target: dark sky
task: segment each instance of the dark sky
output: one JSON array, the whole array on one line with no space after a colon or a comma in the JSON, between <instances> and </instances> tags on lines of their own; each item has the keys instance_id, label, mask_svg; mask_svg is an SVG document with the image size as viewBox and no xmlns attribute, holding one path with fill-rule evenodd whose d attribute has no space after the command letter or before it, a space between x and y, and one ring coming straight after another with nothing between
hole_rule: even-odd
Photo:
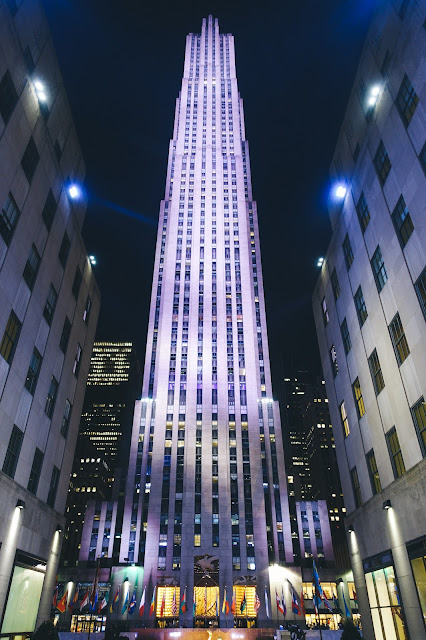
<instances>
[{"instance_id":1,"label":"dark sky","mask_svg":"<svg viewBox=\"0 0 426 640\"><path fill-rule=\"evenodd\" d=\"M168 148L173 129L174 109L183 71L185 40L187 32L200 32L202 18L210 13L219 19L220 31L235 34L238 88L244 100L246 133L250 145L253 191L258 207L269 338L274 386L277 390L278 377L292 366L319 368L319 358L311 305L318 256L325 253L331 232L326 207L329 184L328 171L367 28L378 0L228 0L224 2L156 0L43 0L87 167L88 208L83 233L88 252L97 255L96 276L103 296L97 338L132 339L143 363L148 316L159 204L164 195Z\"/></svg>"}]
</instances>

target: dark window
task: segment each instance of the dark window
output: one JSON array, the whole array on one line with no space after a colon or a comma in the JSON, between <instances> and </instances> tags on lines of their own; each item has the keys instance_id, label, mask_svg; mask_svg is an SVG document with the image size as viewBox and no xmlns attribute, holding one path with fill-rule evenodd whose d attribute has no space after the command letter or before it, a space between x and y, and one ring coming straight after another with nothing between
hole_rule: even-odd
<instances>
[{"instance_id":1,"label":"dark window","mask_svg":"<svg viewBox=\"0 0 426 640\"><path fill-rule=\"evenodd\" d=\"M396 98L396 105L398 110L405 125L408 126L416 109L419 99L407 75L405 74Z\"/></svg>"},{"instance_id":2,"label":"dark window","mask_svg":"<svg viewBox=\"0 0 426 640\"><path fill-rule=\"evenodd\" d=\"M383 77L387 78L390 65L391 57L389 50L387 50L384 57L382 65L380 70Z\"/></svg>"},{"instance_id":3,"label":"dark window","mask_svg":"<svg viewBox=\"0 0 426 640\"><path fill-rule=\"evenodd\" d=\"M328 314L326 301L325 296L322 301L322 309L323 321L325 326L328 324L329 320L329 316Z\"/></svg>"},{"instance_id":4,"label":"dark window","mask_svg":"<svg viewBox=\"0 0 426 640\"><path fill-rule=\"evenodd\" d=\"M414 286L417 294L422 311L426 320L426 267L425 267L419 277L416 281Z\"/></svg>"},{"instance_id":5,"label":"dark window","mask_svg":"<svg viewBox=\"0 0 426 640\"><path fill-rule=\"evenodd\" d=\"M15 16L18 10L18 6L17 5L16 0L5 0L6 2L7 7L8 7L10 12L12 16Z\"/></svg>"},{"instance_id":6,"label":"dark window","mask_svg":"<svg viewBox=\"0 0 426 640\"><path fill-rule=\"evenodd\" d=\"M63 328L61 336L59 345L62 352L66 353L71 331L71 324L68 318L69 317L65 317Z\"/></svg>"},{"instance_id":7,"label":"dark window","mask_svg":"<svg viewBox=\"0 0 426 640\"><path fill-rule=\"evenodd\" d=\"M44 455L40 449L36 448L31 469L27 488L32 494L36 495L43 463Z\"/></svg>"},{"instance_id":8,"label":"dark window","mask_svg":"<svg viewBox=\"0 0 426 640\"><path fill-rule=\"evenodd\" d=\"M402 0L398 14L399 18L402 20L404 19L410 0Z\"/></svg>"},{"instance_id":9,"label":"dark window","mask_svg":"<svg viewBox=\"0 0 426 640\"><path fill-rule=\"evenodd\" d=\"M365 407L361 388L360 383L357 377L352 386L355 402L358 418L361 418L365 413Z\"/></svg>"},{"instance_id":10,"label":"dark window","mask_svg":"<svg viewBox=\"0 0 426 640\"><path fill-rule=\"evenodd\" d=\"M3 466L3 472L12 478L14 478L15 473L23 439L23 432L14 424L12 431L9 442Z\"/></svg>"},{"instance_id":11,"label":"dark window","mask_svg":"<svg viewBox=\"0 0 426 640\"><path fill-rule=\"evenodd\" d=\"M392 219L398 239L402 248L404 248L414 229L414 226L405 202L403 196L401 195L392 214Z\"/></svg>"},{"instance_id":12,"label":"dark window","mask_svg":"<svg viewBox=\"0 0 426 640\"><path fill-rule=\"evenodd\" d=\"M351 245L348 234L347 233L342 244L347 270L348 270L353 262L354 258Z\"/></svg>"},{"instance_id":13,"label":"dark window","mask_svg":"<svg viewBox=\"0 0 426 640\"><path fill-rule=\"evenodd\" d=\"M69 400L67 398L65 405L64 412L61 425L61 433L64 438L68 437L67 436L68 431L70 422L72 405L71 404Z\"/></svg>"},{"instance_id":14,"label":"dark window","mask_svg":"<svg viewBox=\"0 0 426 640\"><path fill-rule=\"evenodd\" d=\"M385 147L382 140L380 142L378 148L374 157L374 164L380 182L382 186L385 184L388 175L392 166L388 155Z\"/></svg>"},{"instance_id":15,"label":"dark window","mask_svg":"<svg viewBox=\"0 0 426 640\"><path fill-rule=\"evenodd\" d=\"M331 281L335 302L339 298L340 294L340 287L337 275L336 270L334 269L331 275Z\"/></svg>"},{"instance_id":16,"label":"dark window","mask_svg":"<svg viewBox=\"0 0 426 640\"><path fill-rule=\"evenodd\" d=\"M0 114L5 124L7 124L18 101L18 97L10 72L6 71L0 82Z\"/></svg>"},{"instance_id":17,"label":"dark window","mask_svg":"<svg viewBox=\"0 0 426 640\"><path fill-rule=\"evenodd\" d=\"M381 292L388 278L383 259L381 252L380 246L377 246L375 251L371 260L371 265L372 269L378 292Z\"/></svg>"},{"instance_id":18,"label":"dark window","mask_svg":"<svg viewBox=\"0 0 426 640\"><path fill-rule=\"evenodd\" d=\"M375 495L382 490L381 485L379 474L375 457L374 451L372 448L366 455L367 464L373 495Z\"/></svg>"},{"instance_id":19,"label":"dark window","mask_svg":"<svg viewBox=\"0 0 426 640\"><path fill-rule=\"evenodd\" d=\"M50 188L42 213L42 218L48 230L50 231L56 211L57 205L55 198L51 189Z\"/></svg>"},{"instance_id":20,"label":"dark window","mask_svg":"<svg viewBox=\"0 0 426 640\"><path fill-rule=\"evenodd\" d=\"M42 362L42 357L36 348L34 348L29 367L25 383L25 387L33 396L34 394Z\"/></svg>"},{"instance_id":21,"label":"dark window","mask_svg":"<svg viewBox=\"0 0 426 640\"><path fill-rule=\"evenodd\" d=\"M356 163L359 156L360 151L360 147L359 143L357 143L353 152L353 159L354 163Z\"/></svg>"},{"instance_id":22,"label":"dark window","mask_svg":"<svg viewBox=\"0 0 426 640\"><path fill-rule=\"evenodd\" d=\"M389 325L389 329L395 353L398 364L400 366L408 356L410 353L410 351L403 326L398 312Z\"/></svg>"},{"instance_id":23,"label":"dark window","mask_svg":"<svg viewBox=\"0 0 426 640\"><path fill-rule=\"evenodd\" d=\"M77 378L79 372L81 363L82 351L80 344L78 344L75 358L73 368L73 372Z\"/></svg>"},{"instance_id":24,"label":"dark window","mask_svg":"<svg viewBox=\"0 0 426 640\"><path fill-rule=\"evenodd\" d=\"M51 382L49 388L46 401L45 410L46 415L50 418L52 417L55 405L58 389L58 383L56 379L52 376Z\"/></svg>"},{"instance_id":25,"label":"dark window","mask_svg":"<svg viewBox=\"0 0 426 640\"><path fill-rule=\"evenodd\" d=\"M24 280L28 286L30 290L32 290L35 282L40 264L41 259L37 249L33 243L24 269L23 276Z\"/></svg>"},{"instance_id":26,"label":"dark window","mask_svg":"<svg viewBox=\"0 0 426 640\"><path fill-rule=\"evenodd\" d=\"M81 284L82 280L82 274L79 268L77 268L76 271L72 287L72 292L75 299L77 299L79 294Z\"/></svg>"},{"instance_id":27,"label":"dark window","mask_svg":"<svg viewBox=\"0 0 426 640\"><path fill-rule=\"evenodd\" d=\"M0 233L5 243L9 246L20 215L20 212L13 198L11 193L9 193L5 203L2 207L0 219Z\"/></svg>"},{"instance_id":28,"label":"dark window","mask_svg":"<svg viewBox=\"0 0 426 640\"><path fill-rule=\"evenodd\" d=\"M362 497L361 492L358 475L356 467L354 467L354 468L350 470L351 479L354 497L356 509L362 505Z\"/></svg>"},{"instance_id":29,"label":"dark window","mask_svg":"<svg viewBox=\"0 0 426 640\"><path fill-rule=\"evenodd\" d=\"M61 148L58 140L56 140L54 144L54 151L58 162L60 162L62 154L62 150Z\"/></svg>"},{"instance_id":30,"label":"dark window","mask_svg":"<svg viewBox=\"0 0 426 640\"><path fill-rule=\"evenodd\" d=\"M55 503L56 496L60 473L59 469L54 465L52 472L48 495L47 500L48 505L53 508Z\"/></svg>"},{"instance_id":31,"label":"dark window","mask_svg":"<svg viewBox=\"0 0 426 640\"><path fill-rule=\"evenodd\" d=\"M50 327L52 321L56 305L57 299L57 293L53 285L51 285L43 313L43 315Z\"/></svg>"},{"instance_id":32,"label":"dark window","mask_svg":"<svg viewBox=\"0 0 426 640\"><path fill-rule=\"evenodd\" d=\"M34 140L31 136L22 158L21 163L22 168L27 178L28 182L31 182L37 167L40 157Z\"/></svg>"},{"instance_id":33,"label":"dark window","mask_svg":"<svg viewBox=\"0 0 426 640\"><path fill-rule=\"evenodd\" d=\"M373 385L375 390L376 396L382 391L385 386L385 384L376 348L374 350L368 359Z\"/></svg>"},{"instance_id":34,"label":"dark window","mask_svg":"<svg viewBox=\"0 0 426 640\"><path fill-rule=\"evenodd\" d=\"M422 166L424 172L426 173L426 143L425 143L419 155L419 160Z\"/></svg>"},{"instance_id":35,"label":"dark window","mask_svg":"<svg viewBox=\"0 0 426 640\"><path fill-rule=\"evenodd\" d=\"M329 353L330 353L330 359L333 376L334 378L337 376L338 372L338 366L336 350L334 345L332 345L332 346Z\"/></svg>"},{"instance_id":36,"label":"dark window","mask_svg":"<svg viewBox=\"0 0 426 640\"><path fill-rule=\"evenodd\" d=\"M370 213L365 199L364 192L362 192L356 206L356 209L360 226L363 233L364 233L367 227L370 220Z\"/></svg>"},{"instance_id":37,"label":"dark window","mask_svg":"<svg viewBox=\"0 0 426 640\"><path fill-rule=\"evenodd\" d=\"M83 319L86 324L88 323L90 312L91 307L92 303L90 296L87 296L85 307L83 314Z\"/></svg>"},{"instance_id":38,"label":"dark window","mask_svg":"<svg viewBox=\"0 0 426 640\"><path fill-rule=\"evenodd\" d=\"M65 232L63 237L58 256L60 262L63 267L65 268L69 253L70 247L70 240L66 232Z\"/></svg>"},{"instance_id":39,"label":"dark window","mask_svg":"<svg viewBox=\"0 0 426 640\"><path fill-rule=\"evenodd\" d=\"M411 409L413 420L415 425L421 448L423 457L426 457L426 407L423 395L419 400Z\"/></svg>"},{"instance_id":40,"label":"dark window","mask_svg":"<svg viewBox=\"0 0 426 640\"><path fill-rule=\"evenodd\" d=\"M33 57L29 46L26 46L26 47L23 53L27 70L29 74L32 74L35 69L35 65Z\"/></svg>"},{"instance_id":41,"label":"dark window","mask_svg":"<svg viewBox=\"0 0 426 640\"><path fill-rule=\"evenodd\" d=\"M386 434L387 444L392 466L395 479L402 476L405 472L405 467L398 437L395 426Z\"/></svg>"},{"instance_id":42,"label":"dark window","mask_svg":"<svg viewBox=\"0 0 426 640\"><path fill-rule=\"evenodd\" d=\"M361 286L360 286L355 293L354 300L360 327L362 327L366 320L368 315L364 298L362 291Z\"/></svg>"},{"instance_id":43,"label":"dark window","mask_svg":"<svg viewBox=\"0 0 426 640\"><path fill-rule=\"evenodd\" d=\"M0 354L10 365L11 363L15 352L19 337L21 328L21 323L15 313L11 311L0 346Z\"/></svg>"},{"instance_id":44,"label":"dark window","mask_svg":"<svg viewBox=\"0 0 426 640\"><path fill-rule=\"evenodd\" d=\"M349 332L347 324L346 318L345 318L342 323L341 328L340 326L341 332L341 334L345 352L347 355L351 349L351 341Z\"/></svg>"},{"instance_id":45,"label":"dark window","mask_svg":"<svg viewBox=\"0 0 426 640\"><path fill-rule=\"evenodd\" d=\"M350 430L349 425L348 418L344 402L342 402L339 407L343 432L345 438L350 434Z\"/></svg>"}]
</instances>

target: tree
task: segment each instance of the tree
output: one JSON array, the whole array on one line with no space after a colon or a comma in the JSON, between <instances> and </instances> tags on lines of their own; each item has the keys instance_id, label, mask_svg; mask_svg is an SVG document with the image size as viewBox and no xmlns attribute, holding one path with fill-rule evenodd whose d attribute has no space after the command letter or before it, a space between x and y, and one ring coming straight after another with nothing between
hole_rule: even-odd
<instances>
[{"instance_id":1,"label":"tree","mask_svg":"<svg viewBox=\"0 0 426 640\"><path fill-rule=\"evenodd\" d=\"M340 640L362 640L362 637L359 631L355 626L351 619L346 619L343 625L343 632Z\"/></svg>"},{"instance_id":2,"label":"tree","mask_svg":"<svg viewBox=\"0 0 426 640\"><path fill-rule=\"evenodd\" d=\"M59 640L59 635L57 630L53 622L49 620L50 621L44 621L37 629L32 637L32 640Z\"/></svg>"}]
</instances>

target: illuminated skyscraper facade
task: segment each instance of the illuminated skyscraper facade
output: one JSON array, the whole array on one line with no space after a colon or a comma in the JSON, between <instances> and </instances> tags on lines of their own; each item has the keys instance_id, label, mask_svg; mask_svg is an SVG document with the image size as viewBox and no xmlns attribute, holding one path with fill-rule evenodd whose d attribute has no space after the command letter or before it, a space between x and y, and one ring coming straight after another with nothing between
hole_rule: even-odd
<instances>
[{"instance_id":1,"label":"illuminated skyscraper facade","mask_svg":"<svg viewBox=\"0 0 426 640\"><path fill-rule=\"evenodd\" d=\"M187 36L184 72L181 91L177 100L173 138L170 143L165 198L161 201L142 396L135 409L120 559L145 566L143 582L149 599L157 586L157 616L161 615L162 585L168 584L187 601L187 612L180 618L190 626L193 622L193 601L195 597L195 620L217 616L215 604L220 597L221 609L225 587L231 604L233 586L236 594L237 618L254 619L255 588L261 599L259 618L266 619L264 592L270 597L269 563L293 562L293 554L278 402L272 401L272 393L256 205L252 197L249 151L245 135L243 105L237 87L233 36L219 33L218 22L210 18L202 24L202 33ZM166 611L172 600L171 590L164 595ZM248 608L239 606L245 593Z\"/></svg>"}]
</instances>

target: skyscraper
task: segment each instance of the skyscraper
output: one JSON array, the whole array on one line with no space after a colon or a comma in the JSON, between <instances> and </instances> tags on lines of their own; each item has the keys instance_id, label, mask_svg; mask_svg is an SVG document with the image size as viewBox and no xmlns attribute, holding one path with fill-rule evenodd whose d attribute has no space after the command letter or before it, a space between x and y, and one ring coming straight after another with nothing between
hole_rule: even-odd
<instances>
[{"instance_id":1,"label":"skyscraper","mask_svg":"<svg viewBox=\"0 0 426 640\"><path fill-rule=\"evenodd\" d=\"M252 193L248 143L245 136L243 105L237 86L233 35L219 33L219 24L210 17L202 25L201 34L187 35L183 82L176 104L173 138L170 143L165 195L160 211L142 397L135 409L120 559L144 565L143 583L150 595L157 586L157 617L170 617L174 590L187 600L187 612L182 619L191 626L193 619L217 617L216 604L226 590L230 605L235 588L237 619L249 621L255 618L255 589L261 597L260 618L266 619L264 590L270 595L269 563L293 562L293 554L278 402L272 401L272 393L256 205Z\"/></svg>"},{"instance_id":2,"label":"skyscraper","mask_svg":"<svg viewBox=\"0 0 426 640\"><path fill-rule=\"evenodd\" d=\"M426 535L424 508L426 489L426 331L426 284L425 217L426 187L425 52L424 3L402 2L381 3L366 40L332 165L334 185L330 211L333 233L314 294L314 311L347 516L348 543L365 638L386 639L425 638Z\"/></svg>"}]
</instances>

